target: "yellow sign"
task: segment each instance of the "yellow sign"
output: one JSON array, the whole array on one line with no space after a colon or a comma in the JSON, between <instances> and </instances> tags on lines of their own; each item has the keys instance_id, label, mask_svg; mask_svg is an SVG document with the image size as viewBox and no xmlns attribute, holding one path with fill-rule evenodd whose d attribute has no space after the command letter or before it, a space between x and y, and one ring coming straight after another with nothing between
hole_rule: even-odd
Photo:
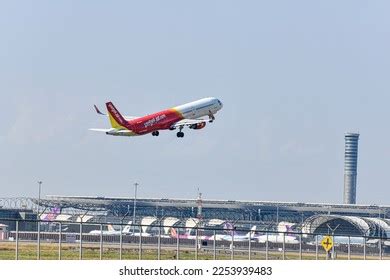
<instances>
[{"instance_id":1,"label":"yellow sign","mask_svg":"<svg viewBox=\"0 0 390 280\"><path fill-rule=\"evenodd\" d=\"M321 242L322 247L323 247L326 252L330 251L333 246L333 240L331 236L324 236L324 237Z\"/></svg>"}]
</instances>

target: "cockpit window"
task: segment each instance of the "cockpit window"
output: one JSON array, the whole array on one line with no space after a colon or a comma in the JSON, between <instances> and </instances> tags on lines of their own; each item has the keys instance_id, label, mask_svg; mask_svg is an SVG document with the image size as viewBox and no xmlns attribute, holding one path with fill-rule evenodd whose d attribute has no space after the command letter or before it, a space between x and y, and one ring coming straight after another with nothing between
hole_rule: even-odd
<instances>
[{"instance_id":1,"label":"cockpit window","mask_svg":"<svg viewBox=\"0 0 390 280\"><path fill-rule=\"evenodd\" d=\"M222 104L220 100L217 100L218 104L222 106Z\"/></svg>"}]
</instances>

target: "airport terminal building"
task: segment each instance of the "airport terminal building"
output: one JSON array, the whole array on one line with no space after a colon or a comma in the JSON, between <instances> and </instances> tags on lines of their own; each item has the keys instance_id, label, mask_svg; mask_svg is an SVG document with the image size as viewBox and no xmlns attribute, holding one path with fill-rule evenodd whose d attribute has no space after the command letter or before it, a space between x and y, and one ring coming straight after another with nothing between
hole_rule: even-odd
<instances>
[{"instance_id":1,"label":"airport terminal building","mask_svg":"<svg viewBox=\"0 0 390 280\"><path fill-rule=\"evenodd\" d=\"M280 223L294 225L294 231L300 231L304 233L327 234L331 231L335 234L357 235L390 237L390 206L313 203L256 201L247 201L192 199L165 199L139 198L135 200L130 198L85 197L64 196L48 196L41 200L41 204L51 216L61 220L71 219L75 221L86 220L96 222L115 223L131 221L134 213L134 202L136 202L136 223L141 224L147 224L151 226L155 223L161 223L165 225L179 225L196 227L199 222L204 226L220 226L225 222L233 223L239 228L248 229L253 225L262 230L280 230ZM37 203L37 199L32 199L32 203Z\"/></svg>"}]
</instances>

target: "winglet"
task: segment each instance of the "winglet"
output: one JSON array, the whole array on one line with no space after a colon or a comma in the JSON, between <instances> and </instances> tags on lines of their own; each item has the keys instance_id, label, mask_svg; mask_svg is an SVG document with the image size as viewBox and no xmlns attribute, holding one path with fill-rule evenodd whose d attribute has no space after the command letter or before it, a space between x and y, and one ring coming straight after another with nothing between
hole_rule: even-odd
<instances>
[{"instance_id":1,"label":"winglet","mask_svg":"<svg viewBox=\"0 0 390 280\"><path fill-rule=\"evenodd\" d=\"M107 116L105 115L107 114L102 113L96 105L94 105L95 110L97 113L98 114Z\"/></svg>"}]
</instances>

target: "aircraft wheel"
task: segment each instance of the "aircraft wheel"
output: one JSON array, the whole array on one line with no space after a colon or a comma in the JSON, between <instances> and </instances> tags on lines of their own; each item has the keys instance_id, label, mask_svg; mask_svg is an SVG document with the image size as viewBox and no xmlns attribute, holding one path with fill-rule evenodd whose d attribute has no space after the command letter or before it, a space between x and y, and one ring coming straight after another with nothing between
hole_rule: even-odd
<instances>
[{"instance_id":1,"label":"aircraft wheel","mask_svg":"<svg viewBox=\"0 0 390 280\"><path fill-rule=\"evenodd\" d=\"M159 136L159 131L155 131L155 136Z\"/></svg>"},{"instance_id":2,"label":"aircraft wheel","mask_svg":"<svg viewBox=\"0 0 390 280\"><path fill-rule=\"evenodd\" d=\"M182 132L178 132L177 135L178 138L180 138L184 137L184 133Z\"/></svg>"}]
</instances>

